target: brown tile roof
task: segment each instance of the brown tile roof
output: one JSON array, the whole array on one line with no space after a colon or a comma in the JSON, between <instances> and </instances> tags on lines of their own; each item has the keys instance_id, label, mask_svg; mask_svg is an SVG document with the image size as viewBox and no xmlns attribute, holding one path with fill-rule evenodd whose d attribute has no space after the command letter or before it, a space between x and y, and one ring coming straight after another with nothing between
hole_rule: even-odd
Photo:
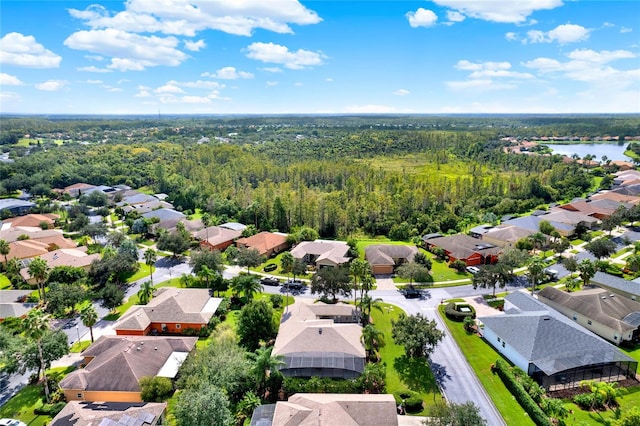
<instances>
[{"instance_id":1,"label":"brown tile roof","mask_svg":"<svg viewBox=\"0 0 640 426\"><path fill-rule=\"evenodd\" d=\"M484 243L480 240L463 234L458 234L449 236L434 238L427 240L426 243L440 247L451 253L456 259L465 259L476 253L486 256L487 255L496 255L500 253L501 248ZM484 247L485 244L490 247Z\"/></svg>"},{"instance_id":2,"label":"brown tile roof","mask_svg":"<svg viewBox=\"0 0 640 426\"><path fill-rule=\"evenodd\" d=\"M226 228L217 226L213 226L201 230L192 235L197 239L203 241L207 241L211 246L215 246L229 242L234 240L242 235L242 231L233 230Z\"/></svg>"},{"instance_id":3,"label":"brown tile roof","mask_svg":"<svg viewBox=\"0 0 640 426\"><path fill-rule=\"evenodd\" d=\"M180 289L172 287L164 287L157 290L154 296L147 305L134 305L127 312L114 326L114 330L143 330L152 323L168 322L173 323L184 323L207 324L213 315L221 299L211 298L208 289Z\"/></svg>"},{"instance_id":4,"label":"brown tile roof","mask_svg":"<svg viewBox=\"0 0 640 426\"><path fill-rule=\"evenodd\" d=\"M45 260L50 268L54 268L60 266L66 266L86 268L95 260L99 260L101 256L97 253L90 255L86 254L87 247L79 247L72 249L60 249L45 253L39 256L41 259ZM28 272L28 268L23 268L20 272L21 276L27 281L31 278Z\"/></svg>"},{"instance_id":5,"label":"brown tile roof","mask_svg":"<svg viewBox=\"0 0 640 426\"><path fill-rule=\"evenodd\" d=\"M393 426L398 425L398 418L396 412L396 404L393 395L387 394L294 394L285 402L278 402L275 408L273 422L273 426L330 426L334 425L347 426L376 425Z\"/></svg>"},{"instance_id":6,"label":"brown tile roof","mask_svg":"<svg viewBox=\"0 0 640 426\"><path fill-rule=\"evenodd\" d=\"M629 203L635 205L640 203L640 197L629 195L617 193L617 192L608 191L606 192L602 192L589 197L593 200L605 199L615 201Z\"/></svg>"},{"instance_id":7,"label":"brown tile roof","mask_svg":"<svg viewBox=\"0 0 640 426\"><path fill-rule=\"evenodd\" d=\"M418 249L415 246L403 245L379 244L381 245L370 245L365 248L365 256L370 265L387 265L396 266L394 259L400 259L406 262L413 262L414 256L418 253Z\"/></svg>"},{"instance_id":8,"label":"brown tile roof","mask_svg":"<svg viewBox=\"0 0 640 426\"><path fill-rule=\"evenodd\" d=\"M346 243L339 241L318 240L314 241L303 241L290 251L294 258L300 259L304 258L308 254L317 256L316 263L323 260L327 260L334 264L339 265L343 264L349 261L347 255L349 247Z\"/></svg>"},{"instance_id":9,"label":"brown tile roof","mask_svg":"<svg viewBox=\"0 0 640 426\"><path fill-rule=\"evenodd\" d=\"M60 229L53 229L43 230L38 227L13 226L6 229L0 231L0 239L10 242L17 241L20 236L25 235L29 237L29 239L35 239L54 236L58 236L62 237L63 233Z\"/></svg>"},{"instance_id":10,"label":"brown tile roof","mask_svg":"<svg viewBox=\"0 0 640 426\"><path fill-rule=\"evenodd\" d=\"M14 241L9 244L10 248L10 252L7 256L7 259L25 259L34 257L48 253L49 248L49 244L36 240L23 240L21 241Z\"/></svg>"},{"instance_id":11,"label":"brown tile roof","mask_svg":"<svg viewBox=\"0 0 640 426\"><path fill-rule=\"evenodd\" d=\"M49 225L53 225L56 219L58 219L60 215L52 214L28 214L26 215L17 217L4 220L1 222L11 224L12 227L18 226L35 227L39 227L43 221Z\"/></svg>"},{"instance_id":12,"label":"brown tile roof","mask_svg":"<svg viewBox=\"0 0 640 426\"><path fill-rule=\"evenodd\" d=\"M270 251L286 243L286 235L282 234L278 234L264 231L246 238L241 238L236 241L237 244L245 246L250 249L255 249L262 255L264 255Z\"/></svg>"},{"instance_id":13,"label":"brown tile roof","mask_svg":"<svg viewBox=\"0 0 640 426\"><path fill-rule=\"evenodd\" d=\"M102 336L81 355L93 358L84 369L74 371L65 377L59 384L60 388L67 390L107 391L124 392L140 392L139 381L142 377L149 376L154 377L171 358L174 352L189 353L195 346L198 337L163 337L141 336Z\"/></svg>"}]
</instances>

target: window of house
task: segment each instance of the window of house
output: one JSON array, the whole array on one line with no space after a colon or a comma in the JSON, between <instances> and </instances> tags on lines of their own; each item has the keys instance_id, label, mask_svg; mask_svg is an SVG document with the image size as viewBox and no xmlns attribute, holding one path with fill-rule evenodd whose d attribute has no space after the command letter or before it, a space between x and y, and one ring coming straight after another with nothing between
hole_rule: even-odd
<instances>
[{"instance_id":1,"label":"window of house","mask_svg":"<svg viewBox=\"0 0 640 426\"><path fill-rule=\"evenodd\" d=\"M181 324L176 324L175 327L176 329L180 329L181 328Z\"/></svg>"},{"instance_id":2,"label":"window of house","mask_svg":"<svg viewBox=\"0 0 640 426\"><path fill-rule=\"evenodd\" d=\"M577 316L575 315L573 315L573 320L576 321L577 321Z\"/></svg>"},{"instance_id":3,"label":"window of house","mask_svg":"<svg viewBox=\"0 0 640 426\"><path fill-rule=\"evenodd\" d=\"M505 347L505 343L503 340L502 345L503 349Z\"/></svg>"},{"instance_id":4,"label":"window of house","mask_svg":"<svg viewBox=\"0 0 640 426\"><path fill-rule=\"evenodd\" d=\"M83 398L83 394L81 393L77 393L77 398L81 399Z\"/></svg>"},{"instance_id":5,"label":"window of house","mask_svg":"<svg viewBox=\"0 0 640 426\"><path fill-rule=\"evenodd\" d=\"M498 342L501 342L501 338L499 336L497 339Z\"/></svg>"},{"instance_id":6,"label":"window of house","mask_svg":"<svg viewBox=\"0 0 640 426\"><path fill-rule=\"evenodd\" d=\"M592 325L592 321L590 320L588 320L588 325Z\"/></svg>"},{"instance_id":7,"label":"window of house","mask_svg":"<svg viewBox=\"0 0 640 426\"><path fill-rule=\"evenodd\" d=\"M617 340L618 338L618 336L616 335L614 335L614 340Z\"/></svg>"}]
</instances>

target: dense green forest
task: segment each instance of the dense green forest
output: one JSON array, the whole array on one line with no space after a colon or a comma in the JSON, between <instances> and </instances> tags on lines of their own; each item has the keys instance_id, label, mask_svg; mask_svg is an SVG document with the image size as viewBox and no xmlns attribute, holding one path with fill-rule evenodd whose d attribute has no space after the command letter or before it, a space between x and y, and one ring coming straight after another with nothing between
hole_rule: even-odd
<instances>
[{"instance_id":1,"label":"dense green forest","mask_svg":"<svg viewBox=\"0 0 640 426\"><path fill-rule=\"evenodd\" d=\"M583 137L640 135L640 116L464 116L442 117L431 116L293 117L131 117L127 118L65 117L1 117L0 143L14 161L0 163L0 193L8 195L22 189L40 194L78 182L109 185L124 184L166 194L178 209L193 212L198 208L220 221L237 220L261 229L287 231L299 226L311 226L324 237L346 237L359 234L386 235L403 239L429 232L463 231L470 225L500 215L526 212L539 206L582 196L594 187L594 175L604 175L602 168L588 169L578 162L564 162L560 156L518 155L504 152L504 137L529 138L547 136Z\"/></svg>"}]
</instances>

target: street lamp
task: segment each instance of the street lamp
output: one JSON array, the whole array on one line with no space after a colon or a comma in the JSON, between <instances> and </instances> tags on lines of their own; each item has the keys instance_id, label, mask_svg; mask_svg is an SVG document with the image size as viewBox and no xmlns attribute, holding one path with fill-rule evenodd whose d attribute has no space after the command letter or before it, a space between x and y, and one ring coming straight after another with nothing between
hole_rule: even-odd
<instances>
[{"instance_id":1,"label":"street lamp","mask_svg":"<svg viewBox=\"0 0 640 426\"><path fill-rule=\"evenodd\" d=\"M75 327L77 332L78 338L78 343L80 343L80 338L79 327L77 324Z\"/></svg>"}]
</instances>

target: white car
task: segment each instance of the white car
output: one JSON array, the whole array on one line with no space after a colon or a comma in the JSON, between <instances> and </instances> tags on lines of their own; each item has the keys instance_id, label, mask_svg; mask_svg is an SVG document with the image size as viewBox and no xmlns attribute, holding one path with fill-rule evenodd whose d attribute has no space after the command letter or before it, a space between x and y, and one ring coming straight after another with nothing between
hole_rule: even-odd
<instances>
[{"instance_id":1,"label":"white car","mask_svg":"<svg viewBox=\"0 0 640 426\"><path fill-rule=\"evenodd\" d=\"M480 270L480 269L474 266L468 266L467 268L466 266L466 271L472 274L475 274L479 272Z\"/></svg>"},{"instance_id":2,"label":"white car","mask_svg":"<svg viewBox=\"0 0 640 426\"><path fill-rule=\"evenodd\" d=\"M15 419L3 418L5 419L0 419L0 426L25 426L27 425L23 422Z\"/></svg>"}]
</instances>

